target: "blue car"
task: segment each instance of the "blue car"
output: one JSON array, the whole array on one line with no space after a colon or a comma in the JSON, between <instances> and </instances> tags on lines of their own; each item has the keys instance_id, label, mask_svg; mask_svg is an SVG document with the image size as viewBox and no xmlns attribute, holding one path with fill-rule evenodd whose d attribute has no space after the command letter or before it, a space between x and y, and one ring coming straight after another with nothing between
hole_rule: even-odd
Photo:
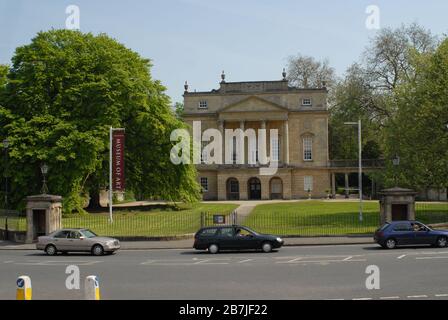
<instances>
[{"instance_id":1,"label":"blue car","mask_svg":"<svg viewBox=\"0 0 448 320\"><path fill-rule=\"evenodd\" d=\"M442 248L447 246L448 234L448 230L434 230L423 224L417 221L395 221L385 224L375 232L374 238L375 242L382 246L383 248L392 249L396 248L397 246L418 245L430 245Z\"/></svg>"}]
</instances>

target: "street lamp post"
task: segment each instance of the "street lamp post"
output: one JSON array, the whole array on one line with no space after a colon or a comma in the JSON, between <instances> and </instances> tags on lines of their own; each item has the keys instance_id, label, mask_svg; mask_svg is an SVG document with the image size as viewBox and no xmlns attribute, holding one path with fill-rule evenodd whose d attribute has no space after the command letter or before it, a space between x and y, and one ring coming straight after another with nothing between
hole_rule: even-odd
<instances>
[{"instance_id":1,"label":"street lamp post","mask_svg":"<svg viewBox=\"0 0 448 320\"><path fill-rule=\"evenodd\" d=\"M48 188L46 182L46 176L48 172L49 168L48 165L46 165L45 163L41 165L40 169L43 176L43 182L41 190L41 193L45 195L48 193Z\"/></svg>"},{"instance_id":2,"label":"street lamp post","mask_svg":"<svg viewBox=\"0 0 448 320\"><path fill-rule=\"evenodd\" d=\"M395 167L395 176L394 174L395 178L394 181L395 182L395 186L398 187L397 182L397 169L400 163L400 157L397 155L396 155L392 162L393 162L393 166Z\"/></svg>"},{"instance_id":3,"label":"street lamp post","mask_svg":"<svg viewBox=\"0 0 448 320\"><path fill-rule=\"evenodd\" d=\"M9 141L7 138L3 140L3 146L5 157L5 168L4 172L5 182L5 193L4 197L5 207L5 216L6 214L5 221L5 240L9 240L8 237L8 186L8 160L9 156L8 155Z\"/></svg>"},{"instance_id":4,"label":"street lamp post","mask_svg":"<svg viewBox=\"0 0 448 320\"><path fill-rule=\"evenodd\" d=\"M363 213L362 184L362 125L361 120L358 120L358 122L347 122L343 124L348 125L357 126L358 128L358 143L359 155L358 164L359 170L358 169L359 200L359 219L361 223L363 220Z\"/></svg>"}]
</instances>

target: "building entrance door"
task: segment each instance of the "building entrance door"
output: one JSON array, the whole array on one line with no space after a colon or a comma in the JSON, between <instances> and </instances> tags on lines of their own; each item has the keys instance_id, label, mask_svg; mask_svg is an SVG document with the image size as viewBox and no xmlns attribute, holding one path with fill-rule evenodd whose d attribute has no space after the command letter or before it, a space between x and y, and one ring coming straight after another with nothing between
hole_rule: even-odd
<instances>
[{"instance_id":1,"label":"building entrance door","mask_svg":"<svg viewBox=\"0 0 448 320\"><path fill-rule=\"evenodd\" d=\"M44 210L33 210L33 221L35 241L37 237L42 236L46 234L46 211Z\"/></svg>"},{"instance_id":2,"label":"building entrance door","mask_svg":"<svg viewBox=\"0 0 448 320\"><path fill-rule=\"evenodd\" d=\"M257 178L253 178L251 179L250 179L248 184L249 192L249 200L261 200L261 183L259 179Z\"/></svg>"}]
</instances>

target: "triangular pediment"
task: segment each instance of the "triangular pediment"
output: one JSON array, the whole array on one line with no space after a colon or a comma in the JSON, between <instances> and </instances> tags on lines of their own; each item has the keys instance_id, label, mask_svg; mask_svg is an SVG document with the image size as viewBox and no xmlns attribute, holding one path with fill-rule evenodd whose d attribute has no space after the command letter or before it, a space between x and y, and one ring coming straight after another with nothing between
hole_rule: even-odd
<instances>
[{"instance_id":1,"label":"triangular pediment","mask_svg":"<svg viewBox=\"0 0 448 320\"><path fill-rule=\"evenodd\" d=\"M272 111L281 112L288 112L288 109L282 106L272 102L255 96L251 96L242 100L224 107L217 112L222 113L245 112L274 112Z\"/></svg>"}]
</instances>

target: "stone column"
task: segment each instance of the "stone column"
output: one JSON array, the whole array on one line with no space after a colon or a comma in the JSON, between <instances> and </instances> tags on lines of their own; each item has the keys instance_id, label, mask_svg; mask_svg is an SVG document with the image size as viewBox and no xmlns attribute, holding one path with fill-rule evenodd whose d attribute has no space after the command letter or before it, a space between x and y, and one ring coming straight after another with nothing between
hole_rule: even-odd
<instances>
[{"instance_id":1,"label":"stone column","mask_svg":"<svg viewBox=\"0 0 448 320\"><path fill-rule=\"evenodd\" d=\"M240 129L242 130L243 134L243 135L240 140L240 144L243 146L242 149L243 152L242 153L240 156L242 159L243 164L247 163L246 162L246 155L245 157L246 152L244 135L245 127L245 122L246 121L242 120L240 122Z\"/></svg>"},{"instance_id":2,"label":"stone column","mask_svg":"<svg viewBox=\"0 0 448 320\"><path fill-rule=\"evenodd\" d=\"M263 145L262 147L265 152L263 152L264 156L268 157L268 147L267 149L268 135L266 131L266 139L264 147ZM261 128L262 130L266 130L267 122L266 120L261 120ZM257 142L258 157L260 160L261 156L261 151L258 147L258 137Z\"/></svg>"},{"instance_id":3,"label":"stone column","mask_svg":"<svg viewBox=\"0 0 448 320\"><path fill-rule=\"evenodd\" d=\"M288 120L285 120L284 123L284 143L283 141L284 148L283 146L284 153L284 157L283 161L288 167L289 163L289 125Z\"/></svg>"},{"instance_id":4,"label":"stone column","mask_svg":"<svg viewBox=\"0 0 448 320\"><path fill-rule=\"evenodd\" d=\"M347 173L345 173L345 196L348 200L349 196L349 174Z\"/></svg>"},{"instance_id":5,"label":"stone column","mask_svg":"<svg viewBox=\"0 0 448 320\"><path fill-rule=\"evenodd\" d=\"M225 125L224 120L218 120L218 129L221 135L222 139L222 159L221 157L222 164L225 164Z\"/></svg>"}]
</instances>

